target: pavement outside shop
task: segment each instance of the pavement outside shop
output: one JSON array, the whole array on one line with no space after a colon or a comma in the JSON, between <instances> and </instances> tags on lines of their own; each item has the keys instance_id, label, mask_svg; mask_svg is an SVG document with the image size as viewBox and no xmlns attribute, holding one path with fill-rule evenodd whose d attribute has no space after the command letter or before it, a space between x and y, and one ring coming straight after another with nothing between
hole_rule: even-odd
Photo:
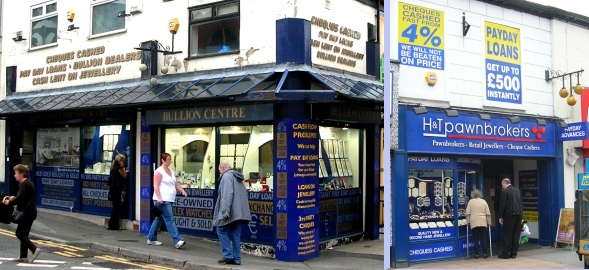
<instances>
[{"instance_id":1,"label":"pavement outside shop","mask_svg":"<svg viewBox=\"0 0 589 270\"><path fill-rule=\"evenodd\" d=\"M159 241L163 242L163 246L150 246L146 244L146 236L132 230L134 226L130 222L122 224L125 229L116 231L106 230L104 224L105 218L96 216L44 209L39 209L38 217L33 226L31 233L31 239L47 240L77 246L82 246L93 250L145 261L151 261L180 269L279 269L384 269L383 240L362 240L344 245L334 246L330 249L322 250L317 258L302 262L282 262L271 258L242 253L242 265L238 266L221 264L217 263L221 256L220 244L215 241L184 235L187 245L177 250L166 232L161 232L158 237ZM16 224L0 224L1 227L14 231Z\"/></svg>"},{"instance_id":2,"label":"pavement outside shop","mask_svg":"<svg viewBox=\"0 0 589 270\"><path fill-rule=\"evenodd\" d=\"M482 258L482 253L479 259L474 259L473 254L468 258L453 260L428 263L419 263L413 264L407 269L533 269L584 269L584 264L579 259L577 254L570 247L566 248L557 248L545 246L540 246L534 243L529 243L522 244L516 259L501 259L497 257L502 247L495 246L493 249L493 256L486 259Z\"/></svg>"}]
</instances>

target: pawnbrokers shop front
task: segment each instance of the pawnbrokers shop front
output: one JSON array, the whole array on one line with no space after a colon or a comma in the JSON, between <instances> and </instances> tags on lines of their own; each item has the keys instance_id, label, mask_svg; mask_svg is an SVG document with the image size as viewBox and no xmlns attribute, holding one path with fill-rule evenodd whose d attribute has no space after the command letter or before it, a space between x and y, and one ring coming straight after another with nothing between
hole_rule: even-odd
<instances>
[{"instance_id":1,"label":"pawnbrokers shop front","mask_svg":"<svg viewBox=\"0 0 589 270\"><path fill-rule=\"evenodd\" d=\"M393 259L397 266L406 265L411 262L430 261L452 258L465 257L468 249L472 255L472 232L467 227L465 211L473 189L480 189L492 213L491 235L493 243L502 242L502 228L499 224L497 215L502 179L508 178L522 191L524 207L523 216L533 233L530 237L531 241L550 246L555 236L559 210L564 204L562 196L562 155L562 144L556 142L555 119L537 119L524 116L513 118L509 116L458 110L458 115L449 117L443 109L399 105L399 130L405 130L399 134L399 148L392 157L395 179L393 183L395 235L393 253Z\"/></svg>"},{"instance_id":2,"label":"pawnbrokers shop front","mask_svg":"<svg viewBox=\"0 0 589 270\"><path fill-rule=\"evenodd\" d=\"M174 208L178 226L183 233L216 239L211 223L219 175L216 166L223 160L230 162L236 170L244 173L249 194L252 222L242 230L242 241L274 248L277 260L303 261L317 256L322 242L354 236L379 239L379 200L383 86L367 76L348 74L344 77L335 72L301 64L266 64L206 72L195 72L158 78L159 84L152 85L145 81L134 80L43 91L14 93L0 102L0 115L7 120L7 158L5 176L10 190L17 190L10 168L19 162L31 167L31 179L36 184L38 207L109 217L111 205L106 196L108 173L114 157L118 154L125 154L130 171L129 190L122 219L139 222L137 230L145 234L149 228L153 169L160 165L159 154L169 152L173 158L172 166L178 180L187 191L189 198L179 197Z\"/></svg>"}]
</instances>

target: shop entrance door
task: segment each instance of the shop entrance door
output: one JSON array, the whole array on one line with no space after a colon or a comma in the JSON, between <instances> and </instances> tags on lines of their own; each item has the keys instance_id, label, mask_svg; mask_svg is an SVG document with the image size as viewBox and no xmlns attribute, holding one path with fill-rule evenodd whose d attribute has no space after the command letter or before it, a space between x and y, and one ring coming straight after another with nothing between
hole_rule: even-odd
<instances>
[{"instance_id":1,"label":"shop entrance door","mask_svg":"<svg viewBox=\"0 0 589 270\"><path fill-rule=\"evenodd\" d=\"M484 189L483 196L489 206L492 218L491 231L491 239L494 244L502 242L502 227L499 223L499 218L497 214L499 207L499 200L502 190L501 183L502 179L507 178L513 180L513 160L490 159L492 160L482 160L483 164L484 172L483 176L484 180Z\"/></svg>"},{"instance_id":2,"label":"shop entrance door","mask_svg":"<svg viewBox=\"0 0 589 270\"><path fill-rule=\"evenodd\" d=\"M35 181L33 165L35 161L34 145L36 130L34 129L29 129L13 128L11 134L9 144L9 151L8 156L9 158L6 163L7 184L10 188L10 194L15 195L18 189L18 185L15 181L14 176L14 172L12 169L15 165L20 164L27 165L29 168L29 179L34 182Z\"/></svg>"}]
</instances>

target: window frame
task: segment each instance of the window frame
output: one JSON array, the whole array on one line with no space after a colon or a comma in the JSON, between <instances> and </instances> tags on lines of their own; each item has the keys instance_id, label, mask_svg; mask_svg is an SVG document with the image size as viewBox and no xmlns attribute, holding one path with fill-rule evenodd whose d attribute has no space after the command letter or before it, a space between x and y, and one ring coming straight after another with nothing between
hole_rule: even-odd
<instances>
[{"instance_id":1,"label":"window frame","mask_svg":"<svg viewBox=\"0 0 589 270\"><path fill-rule=\"evenodd\" d=\"M59 10L57 9L57 0L53 0L33 5L30 6L30 10L29 17L30 15L29 34L29 46L30 50L34 50L39 49L56 46L58 41L59 29ZM56 30L55 35L56 33L56 41L52 43L42 44L44 45L33 46L33 23L43 20L53 18L53 16L57 18ZM41 7L43 10L43 14L37 16L33 16L33 10ZM46 13L47 7L48 5L56 4L56 10L48 13Z\"/></svg>"},{"instance_id":2,"label":"window frame","mask_svg":"<svg viewBox=\"0 0 589 270\"><path fill-rule=\"evenodd\" d=\"M120 19L124 20L124 27L122 28L104 32L96 34L92 34L93 30L92 28L93 22L94 7L109 3L119 1L117 0L91 0L90 7L90 16L89 25L90 31L88 39L96 38L119 33L126 32L127 28L126 21L126 17ZM125 10L123 11L127 12L127 0L125 0Z\"/></svg>"},{"instance_id":3,"label":"window frame","mask_svg":"<svg viewBox=\"0 0 589 270\"><path fill-rule=\"evenodd\" d=\"M240 47L241 45L241 22L240 18L241 14L240 0L224 0L216 2L202 5L194 6L188 8L188 57L185 59L194 59L225 55L232 54L239 54L240 48L226 52L202 54L198 54L198 44L196 49L197 51L197 55L192 55L191 46L192 41L192 37L191 30L193 25L197 25L212 22L220 21L233 18L238 18L239 22L239 32L237 36ZM211 17L203 19L192 20L192 12L196 10L204 9L206 8L211 8ZM225 15L217 15L217 7L231 4L237 4L237 12Z\"/></svg>"}]
</instances>

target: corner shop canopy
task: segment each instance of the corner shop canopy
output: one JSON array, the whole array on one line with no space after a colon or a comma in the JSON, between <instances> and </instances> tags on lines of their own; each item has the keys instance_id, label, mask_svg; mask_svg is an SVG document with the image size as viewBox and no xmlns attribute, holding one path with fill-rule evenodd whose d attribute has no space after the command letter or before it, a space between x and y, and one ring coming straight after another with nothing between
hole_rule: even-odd
<instances>
[{"instance_id":1,"label":"corner shop canopy","mask_svg":"<svg viewBox=\"0 0 589 270\"><path fill-rule=\"evenodd\" d=\"M347 74L304 65L282 64L266 64L262 65L169 75L157 76L158 84L153 86L147 81L122 81L88 85L75 86L57 89L23 92L16 92L0 101L0 117L16 114L81 109L96 109L117 106L145 106L146 102L152 105L159 104L222 99L232 99L238 101L311 100L326 102L343 99L382 103L384 99L384 86L379 82L366 76ZM293 85L302 85L307 86L303 89L293 89Z\"/></svg>"}]
</instances>

